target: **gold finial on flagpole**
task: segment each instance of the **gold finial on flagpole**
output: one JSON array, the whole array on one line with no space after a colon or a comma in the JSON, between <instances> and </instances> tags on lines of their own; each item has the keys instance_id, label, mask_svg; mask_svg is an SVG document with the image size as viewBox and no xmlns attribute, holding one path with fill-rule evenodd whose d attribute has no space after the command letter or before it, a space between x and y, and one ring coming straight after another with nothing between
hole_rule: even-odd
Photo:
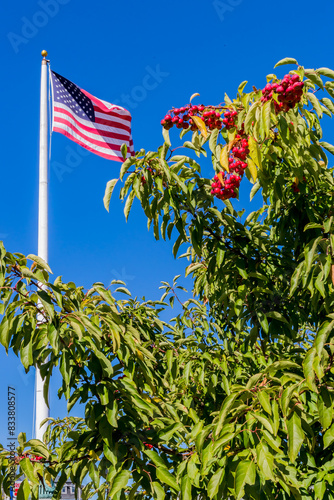
<instances>
[{"instance_id":1,"label":"gold finial on flagpole","mask_svg":"<svg viewBox=\"0 0 334 500\"><path fill-rule=\"evenodd\" d=\"M44 60L48 54L46 50L42 50L41 55L43 56Z\"/></svg>"}]
</instances>

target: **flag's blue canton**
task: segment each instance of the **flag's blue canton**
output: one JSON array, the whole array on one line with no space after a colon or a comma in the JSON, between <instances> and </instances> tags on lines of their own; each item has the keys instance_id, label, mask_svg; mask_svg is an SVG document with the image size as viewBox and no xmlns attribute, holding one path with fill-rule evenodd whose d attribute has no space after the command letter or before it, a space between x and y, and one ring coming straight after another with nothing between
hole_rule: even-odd
<instances>
[{"instance_id":1,"label":"flag's blue canton","mask_svg":"<svg viewBox=\"0 0 334 500\"><path fill-rule=\"evenodd\" d=\"M53 82L54 101L55 103L59 102L69 107L79 118L86 119L88 118L91 121L95 122L95 115L93 105L91 100L73 83L55 72L51 71L51 74Z\"/></svg>"}]
</instances>

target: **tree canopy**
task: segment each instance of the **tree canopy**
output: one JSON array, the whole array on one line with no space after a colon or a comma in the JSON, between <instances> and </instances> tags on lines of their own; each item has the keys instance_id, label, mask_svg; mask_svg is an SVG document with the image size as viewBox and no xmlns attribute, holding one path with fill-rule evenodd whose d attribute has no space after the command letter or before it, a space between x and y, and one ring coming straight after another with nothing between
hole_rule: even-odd
<instances>
[{"instance_id":1,"label":"tree canopy","mask_svg":"<svg viewBox=\"0 0 334 500\"><path fill-rule=\"evenodd\" d=\"M334 154L334 147L323 140L321 120L334 114L334 71L327 68L306 69L289 57L275 66L290 64L295 68L282 78L270 73L265 87L246 92L248 81L241 84L234 99L225 95L223 104L215 105L190 104L170 110L162 120L164 143L156 152L141 150L123 162L119 178L108 182L104 200L107 210L116 182L123 182L120 193L127 219L135 199L139 201L155 237L173 241L173 254L187 260L186 275L192 278L192 288L184 302L177 276L172 284L162 282L163 295L160 301L143 301L133 298L123 283L115 282L111 288L96 282L90 290L50 277L51 270L39 257L10 253L0 246L0 343L18 355L26 370L39 366L47 387L54 368L58 367L63 379L58 395L67 399L68 411L77 404L85 404L85 418L51 419L44 443L20 435L16 456L17 474L26 476L18 492L18 499L37 498L38 484L58 483L53 497L59 498L63 484L69 477L77 488L83 485L82 499L168 499L334 499L334 364L334 178L327 154ZM251 212L237 211L232 204L245 177L253 184L250 196L262 197L262 207ZM8 449L2 447L0 457L2 487L8 492L10 462ZM176 300L182 312L168 321L162 321ZM181 144L171 128L180 128Z\"/></svg>"}]
</instances>

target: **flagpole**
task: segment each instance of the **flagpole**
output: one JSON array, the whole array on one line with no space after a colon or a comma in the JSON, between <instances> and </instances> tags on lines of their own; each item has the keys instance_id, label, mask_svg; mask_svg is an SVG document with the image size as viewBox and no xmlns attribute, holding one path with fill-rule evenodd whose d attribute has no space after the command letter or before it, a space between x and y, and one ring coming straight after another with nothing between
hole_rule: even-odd
<instances>
[{"instance_id":1,"label":"flagpole","mask_svg":"<svg viewBox=\"0 0 334 500\"><path fill-rule=\"evenodd\" d=\"M48 138L47 83L47 68L48 62L46 58L47 53L44 49L41 54L43 58L41 65L40 109L40 123L39 146L39 197L38 220L38 256L42 258L45 262L48 262ZM35 438L43 441L43 437L46 427L44 424L41 428L41 422L49 417L49 409L44 399L43 388L44 390L44 383L38 368L36 368L35 387ZM42 321L42 317L37 320Z\"/></svg>"}]
</instances>

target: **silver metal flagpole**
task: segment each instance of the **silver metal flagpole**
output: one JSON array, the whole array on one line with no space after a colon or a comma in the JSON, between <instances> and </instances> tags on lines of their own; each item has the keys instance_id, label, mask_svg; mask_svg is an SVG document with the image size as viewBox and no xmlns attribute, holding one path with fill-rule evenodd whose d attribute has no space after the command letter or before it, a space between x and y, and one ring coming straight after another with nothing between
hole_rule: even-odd
<instances>
[{"instance_id":1,"label":"silver metal flagpole","mask_svg":"<svg viewBox=\"0 0 334 500\"><path fill-rule=\"evenodd\" d=\"M47 53L44 49L41 54L43 57L41 67L40 107L40 128L39 151L39 199L38 222L38 256L42 258L45 262L48 262L48 135L47 86L47 66L48 62L46 58ZM41 422L49 417L49 409L44 399L43 390L44 384L39 369L36 369L35 388L35 438L43 441L43 437L46 427L44 424L41 428Z\"/></svg>"}]
</instances>

